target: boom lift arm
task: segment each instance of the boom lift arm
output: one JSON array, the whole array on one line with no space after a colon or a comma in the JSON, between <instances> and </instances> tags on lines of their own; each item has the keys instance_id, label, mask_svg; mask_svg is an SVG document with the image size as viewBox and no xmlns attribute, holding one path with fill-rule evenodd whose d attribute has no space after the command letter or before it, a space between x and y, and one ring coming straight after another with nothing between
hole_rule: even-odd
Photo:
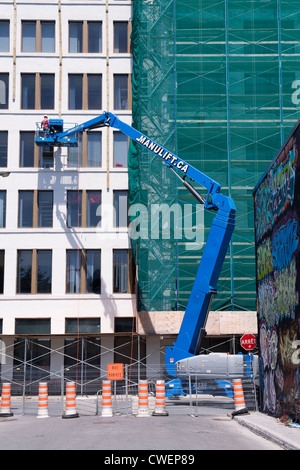
<instances>
[{"instance_id":1,"label":"boom lift arm","mask_svg":"<svg viewBox=\"0 0 300 470\"><path fill-rule=\"evenodd\" d=\"M187 306L180 330L175 343L170 347L166 348L166 355L165 360L167 372L176 378L175 364L179 361L199 354L202 338L205 331L205 326L213 296L217 291L217 283L234 228L236 207L232 199L220 193L221 188L219 184L183 160L131 126L125 123L112 113L105 112L99 116L62 132L62 120L50 120L50 133L46 137L38 130L35 141L37 145L63 146L75 145L73 137L76 133L106 126L115 128L162 159L165 163L177 176L196 199L208 210L212 210L216 212L208 237ZM186 177L207 189L206 199L202 197L195 189L190 182L186 181Z\"/></svg>"}]
</instances>

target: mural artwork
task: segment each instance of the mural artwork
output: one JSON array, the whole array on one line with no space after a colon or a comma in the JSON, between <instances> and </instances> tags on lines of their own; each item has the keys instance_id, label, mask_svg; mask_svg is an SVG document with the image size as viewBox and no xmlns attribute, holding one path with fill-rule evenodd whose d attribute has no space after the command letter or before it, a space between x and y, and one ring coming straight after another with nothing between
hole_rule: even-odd
<instances>
[{"instance_id":1,"label":"mural artwork","mask_svg":"<svg viewBox=\"0 0 300 470\"><path fill-rule=\"evenodd\" d=\"M261 373L261 383L263 398L263 411L278 417L288 414L293 415L296 421L300 422L300 242L300 229L299 225L300 215L300 164L299 160L300 138L300 125L298 125L265 175L254 191L257 272L257 300Z\"/></svg>"}]
</instances>

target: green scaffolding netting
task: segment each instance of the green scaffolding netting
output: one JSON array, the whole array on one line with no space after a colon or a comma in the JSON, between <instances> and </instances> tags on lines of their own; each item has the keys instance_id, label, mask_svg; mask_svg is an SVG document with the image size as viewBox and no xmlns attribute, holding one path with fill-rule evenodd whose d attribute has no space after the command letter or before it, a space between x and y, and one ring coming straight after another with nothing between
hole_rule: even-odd
<instances>
[{"instance_id":1,"label":"green scaffolding netting","mask_svg":"<svg viewBox=\"0 0 300 470\"><path fill-rule=\"evenodd\" d=\"M197 0L149 0L133 2L132 50L133 54L133 126L220 183L224 194L232 195L237 208L236 226L218 283L218 293L213 300L212 309L239 310L256 310L256 303L253 189L275 156L280 146L299 117L300 87L300 71L297 65L300 49L300 8L296 1L270 0L225 0L221 1ZM161 160L137 144L131 142L129 150L129 198L132 221L140 213L143 226L131 241L138 271L138 289L139 310L183 310L186 306L213 216L198 204ZM205 196L204 188L196 188Z\"/></svg>"}]
</instances>

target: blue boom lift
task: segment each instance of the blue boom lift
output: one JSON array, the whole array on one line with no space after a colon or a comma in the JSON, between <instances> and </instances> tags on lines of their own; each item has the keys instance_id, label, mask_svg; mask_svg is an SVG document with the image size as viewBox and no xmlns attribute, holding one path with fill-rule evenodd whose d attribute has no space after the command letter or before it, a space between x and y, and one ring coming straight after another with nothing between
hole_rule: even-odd
<instances>
[{"instance_id":1,"label":"blue boom lift","mask_svg":"<svg viewBox=\"0 0 300 470\"><path fill-rule=\"evenodd\" d=\"M109 112L103 112L103 114L67 130L63 131L63 121L59 119L49 119L49 132L45 134L37 125L36 137L35 141L38 146L77 146L76 133L106 126L115 128L162 159L181 181L184 186L206 210L213 210L215 214L186 309L180 330L175 343L171 346L166 348L165 361L167 373L184 381L189 376L195 376L199 379L229 380L246 375L244 371L249 371L249 356L221 353L199 354L202 340L205 333L205 326L213 296L217 291L217 283L234 228L236 208L232 199L220 193L221 185L200 171L131 126L123 122L115 115ZM203 198L185 177L207 189L206 198ZM251 363L251 375L257 378L258 370L258 356L253 356Z\"/></svg>"}]
</instances>

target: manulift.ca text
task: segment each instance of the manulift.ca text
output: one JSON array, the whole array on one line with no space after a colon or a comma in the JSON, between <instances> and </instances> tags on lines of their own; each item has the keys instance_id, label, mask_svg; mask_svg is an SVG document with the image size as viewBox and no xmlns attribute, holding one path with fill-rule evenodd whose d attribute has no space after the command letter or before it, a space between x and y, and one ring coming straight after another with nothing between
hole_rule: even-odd
<instances>
[{"instance_id":1,"label":"manulift.ca text","mask_svg":"<svg viewBox=\"0 0 300 470\"><path fill-rule=\"evenodd\" d=\"M191 453L190 455L184 454L150 454L146 459L137 457L129 456L122 456L122 457L112 454L104 458L104 464L111 465L127 465L135 468L138 463L143 463L153 465L178 465L178 464L182 465L186 464L188 465L194 463L194 457Z\"/></svg>"}]
</instances>

